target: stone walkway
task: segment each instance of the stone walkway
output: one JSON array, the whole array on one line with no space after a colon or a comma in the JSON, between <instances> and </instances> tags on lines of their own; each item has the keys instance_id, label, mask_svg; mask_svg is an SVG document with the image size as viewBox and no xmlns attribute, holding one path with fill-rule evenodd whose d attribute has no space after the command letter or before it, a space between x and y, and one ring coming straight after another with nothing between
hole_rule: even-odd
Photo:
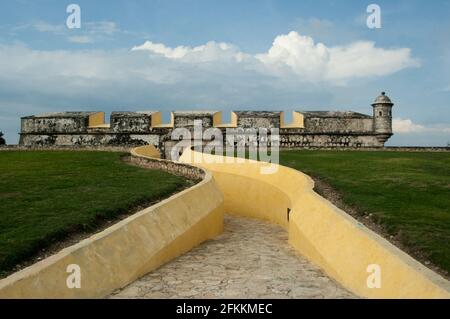
<instances>
[{"instance_id":1,"label":"stone walkway","mask_svg":"<svg viewBox=\"0 0 450 319\"><path fill-rule=\"evenodd\" d=\"M319 269L297 253L287 244L287 232L278 226L263 221L227 215L225 219L225 232L215 239L208 241L150 273L124 288L112 294L109 298L350 298L354 296L328 277Z\"/></svg>"}]
</instances>

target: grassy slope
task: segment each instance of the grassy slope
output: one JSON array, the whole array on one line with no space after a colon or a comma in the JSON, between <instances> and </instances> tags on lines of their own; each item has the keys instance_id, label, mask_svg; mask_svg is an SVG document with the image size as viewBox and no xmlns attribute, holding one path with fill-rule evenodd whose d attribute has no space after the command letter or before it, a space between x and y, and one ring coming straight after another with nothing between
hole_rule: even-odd
<instances>
[{"instance_id":1,"label":"grassy slope","mask_svg":"<svg viewBox=\"0 0 450 319\"><path fill-rule=\"evenodd\" d=\"M450 273L450 153L433 153L387 152L291 151L282 151L280 155L280 163L300 170L327 182L341 193L345 202L355 207L362 213L372 213L391 235L398 235L404 245L420 250L434 263Z\"/></svg>"},{"instance_id":2,"label":"grassy slope","mask_svg":"<svg viewBox=\"0 0 450 319\"><path fill-rule=\"evenodd\" d=\"M122 154L105 152L12 152L0 152L0 275L52 243L66 237L69 232L80 231L93 231L100 221L113 218L120 214L126 213L129 209L142 203L160 199L187 185L186 180L161 171L143 169L125 164L120 159Z\"/></svg>"}]
</instances>

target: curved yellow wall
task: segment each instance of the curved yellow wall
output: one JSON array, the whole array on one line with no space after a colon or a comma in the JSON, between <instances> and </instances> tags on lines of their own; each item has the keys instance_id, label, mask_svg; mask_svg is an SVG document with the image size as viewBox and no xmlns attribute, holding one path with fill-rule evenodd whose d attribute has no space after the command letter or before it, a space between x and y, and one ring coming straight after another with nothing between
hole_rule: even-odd
<instances>
[{"instance_id":1,"label":"curved yellow wall","mask_svg":"<svg viewBox=\"0 0 450 319\"><path fill-rule=\"evenodd\" d=\"M269 164L247 160L243 163L220 163L219 156L196 153L186 149L179 161L194 164L212 172L224 196L224 204L226 212L265 219L284 226L289 231L289 241L299 252L318 265L329 275L359 296L374 298L450 298L449 282L431 271L375 233L371 231L313 191L313 182L306 174L279 165L276 174L260 174L261 168ZM368 288L366 282L369 275L366 267L371 264L378 264L381 268L381 288ZM193 163L194 158L203 159L201 163ZM292 210L287 221L287 208Z\"/></svg>"},{"instance_id":2,"label":"curved yellow wall","mask_svg":"<svg viewBox=\"0 0 450 319\"><path fill-rule=\"evenodd\" d=\"M142 276L175 257L188 251L205 240L213 238L223 231L223 197L210 173L206 171L204 180L190 188L170 197L123 220L103 231L46 259L16 273L0 281L0 298L91 298L102 297ZM81 269L81 288L68 289L66 282L69 275L66 271L69 264L78 264Z\"/></svg>"},{"instance_id":3,"label":"curved yellow wall","mask_svg":"<svg viewBox=\"0 0 450 319\"><path fill-rule=\"evenodd\" d=\"M131 154L133 155L145 157L150 158L154 158L159 159L161 158L161 154L155 146L151 145L144 145L146 146L137 147L131 150Z\"/></svg>"}]
</instances>

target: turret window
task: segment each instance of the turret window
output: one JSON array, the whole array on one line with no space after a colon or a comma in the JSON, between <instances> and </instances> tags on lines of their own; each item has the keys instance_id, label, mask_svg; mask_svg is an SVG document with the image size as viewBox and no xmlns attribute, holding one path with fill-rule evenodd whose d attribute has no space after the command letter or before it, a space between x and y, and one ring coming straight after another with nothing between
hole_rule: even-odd
<instances>
[{"instance_id":1,"label":"turret window","mask_svg":"<svg viewBox=\"0 0 450 319\"><path fill-rule=\"evenodd\" d=\"M379 114L380 118L382 115L382 111L380 111Z\"/></svg>"}]
</instances>

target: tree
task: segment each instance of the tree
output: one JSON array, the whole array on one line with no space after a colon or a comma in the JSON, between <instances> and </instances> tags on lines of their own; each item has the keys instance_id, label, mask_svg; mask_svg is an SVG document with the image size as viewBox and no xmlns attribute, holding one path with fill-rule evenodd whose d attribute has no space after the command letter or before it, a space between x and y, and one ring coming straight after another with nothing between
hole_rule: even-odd
<instances>
[{"instance_id":1,"label":"tree","mask_svg":"<svg viewBox=\"0 0 450 319\"><path fill-rule=\"evenodd\" d=\"M3 135L3 132L0 131L0 145L5 145L6 143L5 139L3 137L4 133Z\"/></svg>"}]
</instances>

